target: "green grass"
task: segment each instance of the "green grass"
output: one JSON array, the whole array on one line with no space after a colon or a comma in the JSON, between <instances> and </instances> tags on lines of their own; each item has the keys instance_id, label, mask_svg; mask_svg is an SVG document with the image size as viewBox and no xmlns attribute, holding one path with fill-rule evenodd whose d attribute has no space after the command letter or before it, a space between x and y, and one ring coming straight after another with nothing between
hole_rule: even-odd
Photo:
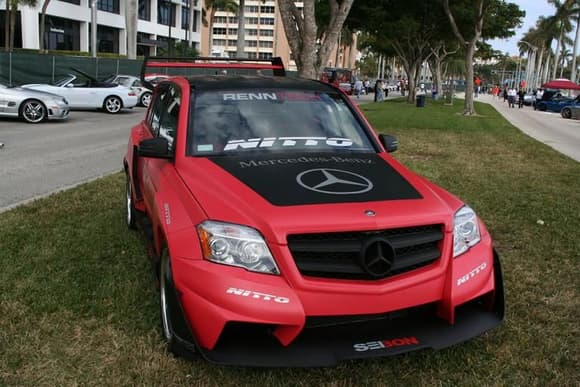
<instances>
[{"instance_id":1,"label":"green grass","mask_svg":"<svg viewBox=\"0 0 580 387\"><path fill-rule=\"evenodd\" d=\"M580 357L579 323L580 213L580 164L519 133L488 105L477 104L478 117L462 117L460 102L453 107L430 103L421 110L398 100L362 106L378 131L398 135L402 149L394 155L406 165L458 195L476 209L491 231L503 262L506 290L507 314L505 323L486 335L442 351L423 351L391 358L343 363L335 369L249 369L215 366L202 361L188 362L166 355L160 336L156 293L142 238L124 226L124 178L120 173L25 206L0 214L0 385L49 386L74 385L210 385L214 386L261 385L337 386L386 385L466 385L578 385Z\"/></svg>"}]
</instances>

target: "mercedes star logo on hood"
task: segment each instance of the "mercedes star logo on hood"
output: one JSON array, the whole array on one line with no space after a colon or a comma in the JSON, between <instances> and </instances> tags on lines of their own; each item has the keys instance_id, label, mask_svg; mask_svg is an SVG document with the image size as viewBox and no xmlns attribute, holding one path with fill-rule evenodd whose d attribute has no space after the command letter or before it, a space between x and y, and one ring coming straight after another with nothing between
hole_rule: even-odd
<instances>
[{"instance_id":1,"label":"mercedes star logo on hood","mask_svg":"<svg viewBox=\"0 0 580 387\"><path fill-rule=\"evenodd\" d=\"M334 195L338 195L361 194L370 191L373 187L373 183L365 177L355 173L343 170L322 168L308 170L300 173L296 178L298 184L307 189L315 192Z\"/></svg>"}]
</instances>

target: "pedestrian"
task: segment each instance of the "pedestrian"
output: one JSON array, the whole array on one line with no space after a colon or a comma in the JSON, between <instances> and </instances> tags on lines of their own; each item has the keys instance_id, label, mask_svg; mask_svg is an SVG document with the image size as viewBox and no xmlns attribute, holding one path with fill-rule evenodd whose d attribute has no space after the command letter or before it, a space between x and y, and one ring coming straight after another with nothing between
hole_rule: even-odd
<instances>
[{"instance_id":1,"label":"pedestrian","mask_svg":"<svg viewBox=\"0 0 580 387\"><path fill-rule=\"evenodd\" d=\"M518 93L518 108L522 108L524 103L524 100L525 92L523 88L520 88L519 92Z\"/></svg>"},{"instance_id":2,"label":"pedestrian","mask_svg":"<svg viewBox=\"0 0 580 387\"><path fill-rule=\"evenodd\" d=\"M515 106L515 102L517 95L515 88L511 87L510 87L507 92L508 104L509 108L514 108Z\"/></svg>"},{"instance_id":3,"label":"pedestrian","mask_svg":"<svg viewBox=\"0 0 580 387\"><path fill-rule=\"evenodd\" d=\"M360 98L360 94L362 93L363 87L363 83L362 81L357 79L354 84L354 89L357 99Z\"/></svg>"}]
</instances>

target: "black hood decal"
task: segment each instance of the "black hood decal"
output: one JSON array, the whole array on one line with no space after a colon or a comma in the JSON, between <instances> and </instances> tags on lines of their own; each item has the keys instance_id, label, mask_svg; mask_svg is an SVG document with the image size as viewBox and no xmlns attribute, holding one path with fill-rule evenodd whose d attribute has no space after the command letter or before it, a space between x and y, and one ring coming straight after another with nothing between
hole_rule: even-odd
<instances>
[{"instance_id":1,"label":"black hood decal","mask_svg":"<svg viewBox=\"0 0 580 387\"><path fill-rule=\"evenodd\" d=\"M378 155L366 153L342 155L317 154L305 153L306 154L280 155L271 154L263 155L248 154L244 155L210 157L210 160L231 174L274 205L284 206L297 205L412 199L423 198L406 180Z\"/></svg>"}]
</instances>

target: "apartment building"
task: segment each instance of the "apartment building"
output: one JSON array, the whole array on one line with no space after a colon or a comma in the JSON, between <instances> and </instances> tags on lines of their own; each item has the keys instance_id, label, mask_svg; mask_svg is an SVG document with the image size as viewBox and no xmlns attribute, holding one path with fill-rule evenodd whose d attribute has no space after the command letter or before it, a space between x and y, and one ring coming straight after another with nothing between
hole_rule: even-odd
<instances>
[{"instance_id":1,"label":"apartment building","mask_svg":"<svg viewBox=\"0 0 580 387\"><path fill-rule=\"evenodd\" d=\"M91 8L94 3L97 7L97 52L126 54L127 48L125 0L51 0L46 11L44 41L46 49L58 50L91 51L90 43L91 19ZM137 53L155 55L159 47L167 47L168 39L190 41L195 49L200 50L202 17L202 0L138 0ZM14 47L20 48L39 49L40 15L43 1L38 1L36 8L20 4L16 20ZM6 16L4 0L0 2L0 26L4 26ZM4 28L0 28L0 44L4 45ZM193 12L193 22L190 27L190 12Z\"/></svg>"}]
</instances>

